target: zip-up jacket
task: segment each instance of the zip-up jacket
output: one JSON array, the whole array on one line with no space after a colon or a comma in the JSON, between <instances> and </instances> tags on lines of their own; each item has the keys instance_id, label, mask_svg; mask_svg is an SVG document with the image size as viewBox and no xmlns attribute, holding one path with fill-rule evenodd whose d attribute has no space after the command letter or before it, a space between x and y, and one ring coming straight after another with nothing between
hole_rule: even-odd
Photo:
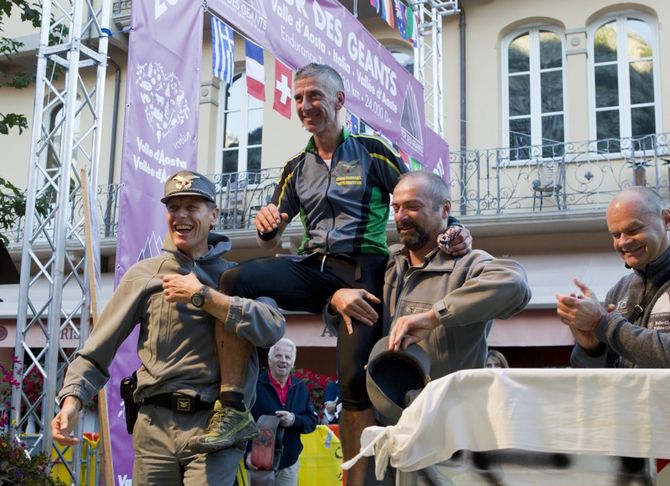
<instances>
[{"instance_id":1,"label":"zip-up jacket","mask_svg":"<svg viewBox=\"0 0 670 486\"><path fill-rule=\"evenodd\" d=\"M475 250L462 257L454 257L437 249L426 256L423 265L412 267L407 257L407 250L401 245L393 245L385 277L383 302L384 306L384 335L388 334L397 319L402 316L421 313L433 308L437 313L440 323L421 344L426 350L431 360L430 377L437 378L459 370L484 367L487 353L487 337L494 319L506 319L521 311L530 300L531 294L525 270L515 261L508 259L498 259L481 250Z\"/></svg>"},{"instance_id":2,"label":"zip-up jacket","mask_svg":"<svg viewBox=\"0 0 670 486\"><path fill-rule=\"evenodd\" d=\"M298 253L308 253L316 251L323 253L362 254L387 254L386 226L389 220L390 196L399 178L407 169L397 153L388 145L378 138L366 135L354 135L343 129L343 137L333 154L330 167L321 159L311 138L305 150L292 158L285 166L272 200L280 212L287 213L290 220L299 214L305 231Z\"/></svg>"},{"instance_id":3,"label":"zip-up jacket","mask_svg":"<svg viewBox=\"0 0 670 486\"><path fill-rule=\"evenodd\" d=\"M318 421L318 416L312 404L308 388L304 382L291 373L291 385L289 389L286 407L282 407L279 397L268 376L269 371L267 370L260 375L257 385L257 400L252 409L252 414L256 420L262 415L274 415L277 410L287 410L295 415L295 422L291 426L284 429L282 455L280 460L279 469L283 469L292 466L298 459L303 447L299 435L315 431Z\"/></svg>"},{"instance_id":4,"label":"zip-up jacket","mask_svg":"<svg viewBox=\"0 0 670 486\"><path fill-rule=\"evenodd\" d=\"M163 255L140 261L131 267L124 275L86 342L68 368L63 387L59 394L60 401L70 394L87 403L109 379L109 367L119 347L139 322L138 350L141 366L137 372L138 384L134 397L136 402L153 395L171 392L181 392L192 396L199 395L203 401L213 402L218 398L220 377L216 351L215 320L211 315L191 304L168 302L163 298L162 279L164 275L194 273L203 284L217 288L221 274L236 264L221 257L232 246L227 237L210 232L209 239L210 251L195 261L178 250L169 236L165 239ZM270 346L283 336L285 322L273 299L263 297L255 300L233 297L225 323L225 329L242 337L256 346ZM255 349L248 362L244 397L249 405L253 403L258 372L258 362Z\"/></svg>"},{"instance_id":5,"label":"zip-up jacket","mask_svg":"<svg viewBox=\"0 0 670 486\"><path fill-rule=\"evenodd\" d=\"M573 348L571 363L573 367L609 367L670 368L670 247L662 255L648 265L644 272L636 270L620 279L608 293L605 300L605 305L614 304L617 310L608 313L601 319L595 330L597 338L605 344L597 355L591 356L578 345ZM644 305L644 310L635 317L633 310L636 305Z\"/></svg>"},{"instance_id":6,"label":"zip-up jacket","mask_svg":"<svg viewBox=\"0 0 670 486\"><path fill-rule=\"evenodd\" d=\"M386 269L383 294L383 334L388 335L396 320L403 316L425 312L434 308L441 323L420 344L426 351L431 361L430 378L438 378L459 370L484 367L487 353L487 337L494 319L506 319L521 311L530 300L531 294L525 270L515 261L507 259L498 259L481 250L474 250L462 257L454 257L436 249L427 255L422 265L413 267L409 263L406 248L402 245L394 245L390 247L391 255ZM325 305L323 315L326 323L330 329L337 329L340 316L331 314Z\"/></svg>"}]
</instances>

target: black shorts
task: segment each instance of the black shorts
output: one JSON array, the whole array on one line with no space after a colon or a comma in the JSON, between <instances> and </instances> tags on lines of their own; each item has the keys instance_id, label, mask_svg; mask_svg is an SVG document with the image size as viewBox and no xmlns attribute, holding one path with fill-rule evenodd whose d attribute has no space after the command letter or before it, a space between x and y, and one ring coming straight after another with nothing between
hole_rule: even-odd
<instances>
[{"instance_id":1,"label":"black shorts","mask_svg":"<svg viewBox=\"0 0 670 486\"><path fill-rule=\"evenodd\" d=\"M221 290L230 295L251 298L265 296L273 298L283 310L321 313L325 304L335 291L341 288L362 288L382 299L384 273L388 257L384 255L359 255L352 257L345 255L324 255L316 253L308 256L267 257L247 261L225 272L221 280ZM342 323L338 334L337 349L337 365L343 408L349 410L364 410L371 406L366 390L365 367L372 347L382 336L382 324L379 320L373 327L354 322L354 333L350 336ZM382 309L380 304L373 306L381 319Z\"/></svg>"}]
</instances>

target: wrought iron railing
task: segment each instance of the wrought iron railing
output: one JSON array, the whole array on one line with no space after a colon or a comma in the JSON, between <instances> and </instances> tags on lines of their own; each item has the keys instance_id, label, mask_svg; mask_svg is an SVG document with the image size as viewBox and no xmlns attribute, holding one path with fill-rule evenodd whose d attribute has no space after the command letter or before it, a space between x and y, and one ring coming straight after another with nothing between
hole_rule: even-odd
<instances>
[{"instance_id":1,"label":"wrought iron railing","mask_svg":"<svg viewBox=\"0 0 670 486\"><path fill-rule=\"evenodd\" d=\"M450 154L450 181L455 215L467 216L519 215L551 210L565 212L589 211L605 209L613 194L630 185L646 185L656 189L664 198L669 199L670 134L662 133L637 138L611 139L522 147L454 152Z\"/></svg>"},{"instance_id":2,"label":"wrought iron railing","mask_svg":"<svg viewBox=\"0 0 670 486\"><path fill-rule=\"evenodd\" d=\"M132 0L114 0L112 3L112 13L113 19L117 22L123 23L125 21L129 21L131 12Z\"/></svg>"},{"instance_id":3,"label":"wrought iron railing","mask_svg":"<svg viewBox=\"0 0 670 486\"><path fill-rule=\"evenodd\" d=\"M670 201L670 134L664 133L633 139L599 140L576 143L454 152L450 154L450 184L452 191L452 210L455 216L484 219L501 215L545 217L550 211L576 215L580 212L604 210L613 194L628 186L644 184L658 190L663 197ZM230 232L252 228L256 211L269 201L281 173L281 167L252 172L224 173L209 175L217 187L220 217L215 229ZM96 206L100 219L100 237L115 239L117 234L120 185L98 186ZM22 239L23 229L21 219L10 236L10 246L18 246ZM80 218L83 210L80 197L76 194L70 218Z\"/></svg>"}]
</instances>

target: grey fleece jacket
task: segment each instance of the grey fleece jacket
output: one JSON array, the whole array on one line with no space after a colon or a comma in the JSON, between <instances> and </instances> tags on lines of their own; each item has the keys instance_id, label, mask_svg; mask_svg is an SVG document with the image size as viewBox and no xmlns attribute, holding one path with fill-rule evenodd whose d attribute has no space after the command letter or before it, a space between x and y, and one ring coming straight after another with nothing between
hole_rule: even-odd
<instances>
[{"instance_id":1,"label":"grey fleece jacket","mask_svg":"<svg viewBox=\"0 0 670 486\"><path fill-rule=\"evenodd\" d=\"M596 328L596 336L604 344L596 355L590 356L577 344L572 350L571 363L573 367L607 367L670 368L670 300L670 247L661 256L649 264L644 272L636 270L622 278L608 293L605 300L605 306L612 304L616 305L616 310L609 313L601 319ZM646 295L651 297L642 314L636 317L631 314L635 306L642 303Z\"/></svg>"},{"instance_id":2,"label":"grey fleece jacket","mask_svg":"<svg viewBox=\"0 0 670 486\"><path fill-rule=\"evenodd\" d=\"M474 250L465 256L456 258L437 249L426 256L422 266L411 267L407 258L407 250L401 245L394 245L390 248L391 254L385 277L383 302L384 306L384 335L388 334L398 317L424 312L434 307L441 322L421 344L429 354L431 361L431 378L438 378L459 370L484 367L487 353L487 337L494 319L506 319L521 311L530 300L531 294L524 268L513 260L495 258L483 250Z\"/></svg>"},{"instance_id":3,"label":"grey fleece jacket","mask_svg":"<svg viewBox=\"0 0 670 486\"><path fill-rule=\"evenodd\" d=\"M220 377L216 353L215 319L203 310L188 304L167 302L162 295L162 277L169 274L194 272L202 283L218 289L221 274L236 264L221 257L232 246L227 237L210 232L209 239L210 251L195 261L177 250L169 236L164 241L163 255L138 262L127 271L105 308L91 334L68 368L58 400L72 394L86 404L109 379L109 367L119 347L138 323L140 327L137 347L141 365L138 371L138 385L135 395L135 402L159 393L179 392L194 396L199 394L202 400L212 402L218 398ZM225 323L226 330L237 334L256 346L270 346L284 335L285 320L273 299L262 297L255 300L233 297ZM255 386L258 374L258 361L255 348L246 368L245 399L250 407L255 399Z\"/></svg>"},{"instance_id":4,"label":"grey fleece jacket","mask_svg":"<svg viewBox=\"0 0 670 486\"><path fill-rule=\"evenodd\" d=\"M407 315L421 313L434 308L438 314L441 325L437 327L420 344L427 352L431 361L430 378L438 378L459 370L484 367L488 350L487 337L494 319L506 319L521 311L530 300L531 294L524 268L513 260L496 258L481 250L474 250L464 257L454 257L437 249L427 255L423 265L412 267L407 258L407 250L401 245L394 245L390 247L391 257L387 265L383 290L383 334L388 335L397 318ZM326 304L323 314L326 323L330 329L336 331L339 326L340 316L331 314Z\"/></svg>"}]
</instances>

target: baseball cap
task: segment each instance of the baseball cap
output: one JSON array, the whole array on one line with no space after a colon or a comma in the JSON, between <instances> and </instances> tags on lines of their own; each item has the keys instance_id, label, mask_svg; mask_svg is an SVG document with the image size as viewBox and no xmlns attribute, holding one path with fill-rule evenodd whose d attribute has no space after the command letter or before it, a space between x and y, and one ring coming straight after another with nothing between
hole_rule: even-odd
<instances>
[{"instance_id":1,"label":"baseball cap","mask_svg":"<svg viewBox=\"0 0 670 486\"><path fill-rule=\"evenodd\" d=\"M164 191L164 196L160 201L165 204L169 198L176 196L199 196L205 198L211 202L215 202L216 189L214 184L205 176L196 172L187 170L183 170L176 173L169 177L165 184Z\"/></svg>"},{"instance_id":2,"label":"baseball cap","mask_svg":"<svg viewBox=\"0 0 670 486\"><path fill-rule=\"evenodd\" d=\"M376 343L371 352L366 369L366 384L369 397L380 417L381 421L388 425L397 423L404 409L408 404L408 397L414 392L423 388L429 380L430 358L424 349L417 344L412 344L405 350L400 349L396 351L389 350L389 337L384 337Z\"/></svg>"}]
</instances>

